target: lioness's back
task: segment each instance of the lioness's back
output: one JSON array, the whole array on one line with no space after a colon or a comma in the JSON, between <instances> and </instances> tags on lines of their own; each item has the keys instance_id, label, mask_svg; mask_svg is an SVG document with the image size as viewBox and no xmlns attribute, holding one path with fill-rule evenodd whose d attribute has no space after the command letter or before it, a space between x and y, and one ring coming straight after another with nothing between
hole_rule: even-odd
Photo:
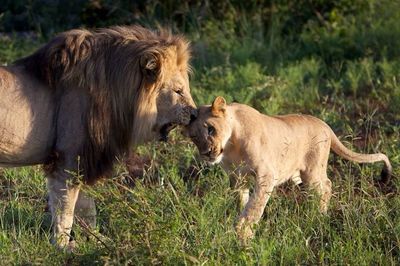
<instances>
[{"instance_id":1,"label":"lioness's back","mask_svg":"<svg viewBox=\"0 0 400 266\"><path fill-rule=\"evenodd\" d=\"M239 120L243 124L249 127L258 128L264 128L264 130L270 131L272 130L271 126L277 128L277 130L300 131L325 131L326 129L330 130L330 127L323 121L316 117L309 115L298 114L278 115L271 116L261 113L255 109L247 105L237 103L233 103L229 105L235 114L235 118Z\"/></svg>"}]
</instances>

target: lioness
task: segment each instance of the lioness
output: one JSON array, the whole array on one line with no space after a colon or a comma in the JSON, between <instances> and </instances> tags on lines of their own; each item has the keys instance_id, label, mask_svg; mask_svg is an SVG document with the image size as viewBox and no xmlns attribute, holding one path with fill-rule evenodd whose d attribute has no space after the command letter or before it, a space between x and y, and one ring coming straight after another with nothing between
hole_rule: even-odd
<instances>
[{"instance_id":1,"label":"lioness","mask_svg":"<svg viewBox=\"0 0 400 266\"><path fill-rule=\"evenodd\" d=\"M252 226L259 221L269 198L274 187L292 179L300 178L303 183L315 189L321 197L320 202L320 211L326 213L331 194L331 182L327 176L327 166L330 149L345 159L361 163L370 163L383 161L385 165L382 172L385 179L389 179L392 169L391 165L386 155L380 153L376 154L359 154L348 149L342 144L328 125L315 117L303 115L267 116L248 106L235 103L227 105L225 99L218 96L210 106L203 106L198 109L198 116L184 131L194 142L203 158L212 164L221 162L224 169L230 173L235 184L240 178L255 177L254 191L249 198L249 187L239 188L241 195L241 204L244 208L237 222L236 229L241 240L245 240L252 236Z\"/></svg>"}]
</instances>

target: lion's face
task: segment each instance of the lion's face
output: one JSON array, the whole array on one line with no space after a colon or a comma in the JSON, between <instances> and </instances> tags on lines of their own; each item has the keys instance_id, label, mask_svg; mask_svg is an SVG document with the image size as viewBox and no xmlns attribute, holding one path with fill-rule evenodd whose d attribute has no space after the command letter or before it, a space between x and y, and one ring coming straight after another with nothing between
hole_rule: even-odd
<instances>
[{"instance_id":1,"label":"lion's face","mask_svg":"<svg viewBox=\"0 0 400 266\"><path fill-rule=\"evenodd\" d=\"M156 98L157 113L156 124L154 129L159 135L159 139L166 141L169 132L177 125L188 125L192 116L195 116L196 108L190 93L188 74L184 71L177 71L168 81L163 84L158 92L157 99Z\"/></svg>"},{"instance_id":2,"label":"lion's face","mask_svg":"<svg viewBox=\"0 0 400 266\"><path fill-rule=\"evenodd\" d=\"M171 46L159 52L154 52L146 55L143 59L142 66L144 70L145 79L149 82L148 91L151 91L150 95L145 97L143 107L143 112L146 113L145 123L152 126L143 131L142 135L144 140L149 140L153 139L166 141L170 131L179 125L188 125L191 119L195 117L197 112L196 107L190 93L189 80L188 72L189 72L188 60L189 56L185 50L176 46Z\"/></svg>"},{"instance_id":3,"label":"lion's face","mask_svg":"<svg viewBox=\"0 0 400 266\"><path fill-rule=\"evenodd\" d=\"M222 108L216 111L217 99L212 106L201 106L198 110L198 117L186 127L184 133L189 136L194 143L196 145L203 160L207 161L212 164L219 163L223 158L224 147L228 142L231 136L232 132L231 128L224 113L225 107L218 106Z\"/></svg>"}]
</instances>

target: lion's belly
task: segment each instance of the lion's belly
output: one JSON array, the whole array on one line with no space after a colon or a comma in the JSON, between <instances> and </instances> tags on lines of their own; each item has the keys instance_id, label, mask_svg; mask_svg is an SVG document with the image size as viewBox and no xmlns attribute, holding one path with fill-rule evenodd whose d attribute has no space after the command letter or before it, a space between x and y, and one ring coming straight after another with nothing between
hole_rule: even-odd
<instances>
[{"instance_id":1,"label":"lion's belly","mask_svg":"<svg viewBox=\"0 0 400 266\"><path fill-rule=\"evenodd\" d=\"M52 96L49 90L41 86L38 82L31 79L19 79L11 72L4 71L4 68L0 68L0 166L19 166L43 163L48 156L54 141L54 125L53 127L54 106Z\"/></svg>"}]
</instances>

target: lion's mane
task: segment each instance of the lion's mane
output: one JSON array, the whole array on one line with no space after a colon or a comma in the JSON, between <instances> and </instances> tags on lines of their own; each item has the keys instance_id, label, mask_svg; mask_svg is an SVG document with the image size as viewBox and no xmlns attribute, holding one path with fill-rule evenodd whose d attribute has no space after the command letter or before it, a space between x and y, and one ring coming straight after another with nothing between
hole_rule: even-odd
<instances>
[{"instance_id":1,"label":"lion's mane","mask_svg":"<svg viewBox=\"0 0 400 266\"><path fill-rule=\"evenodd\" d=\"M68 31L60 34L33 54L16 62L16 64L25 66L26 70L48 85L55 93L56 101L62 97L64 91L74 87L82 90L88 97L88 107L84 115L86 123L86 134L80 157L80 163L86 183L92 183L102 176L109 175L113 164L117 156L125 153L127 148L134 144L139 143L145 131L142 124L146 118L146 110L154 110L155 106L151 106L149 99L163 82L165 69L169 66L162 66L162 58L168 56L165 51L166 47L175 46L177 54L177 64L187 71L190 54L188 42L181 36L172 34L166 30L152 31L139 26L119 26L91 31L82 29ZM149 67L155 71L146 74L147 69L145 64L156 64Z\"/></svg>"}]
</instances>

